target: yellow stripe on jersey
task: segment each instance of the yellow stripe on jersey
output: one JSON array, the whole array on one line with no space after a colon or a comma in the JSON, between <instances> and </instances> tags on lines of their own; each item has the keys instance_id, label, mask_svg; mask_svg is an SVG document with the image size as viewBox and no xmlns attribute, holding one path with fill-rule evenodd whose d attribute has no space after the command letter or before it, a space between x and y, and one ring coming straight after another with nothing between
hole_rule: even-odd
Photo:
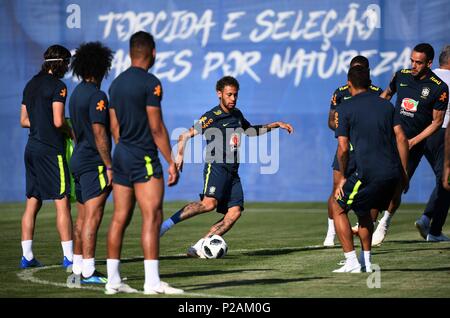
<instances>
[{"instance_id":1,"label":"yellow stripe on jersey","mask_svg":"<svg viewBox=\"0 0 450 318\"><path fill-rule=\"evenodd\" d=\"M65 191L66 186L65 185L65 174L63 162L63 158L62 155L57 155L58 161L59 170L60 174L60 195L64 193Z\"/></svg>"},{"instance_id":2,"label":"yellow stripe on jersey","mask_svg":"<svg viewBox=\"0 0 450 318\"><path fill-rule=\"evenodd\" d=\"M349 200L347 201L347 205L351 205L353 202L353 200L357 193L361 184L362 184L360 180L358 180L355 185L352 192L349 197Z\"/></svg>"},{"instance_id":3,"label":"yellow stripe on jersey","mask_svg":"<svg viewBox=\"0 0 450 318\"><path fill-rule=\"evenodd\" d=\"M209 178L211 171L211 163L208 163L208 168L205 180L204 190L203 193L205 194L206 192L209 179Z\"/></svg>"},{"instance_id":4,"label":"yellow stripe on jersey","mask_svg":"<svg viewBox=\"0 0 450 318\"><path fill-rule=\"evenodd\" d=\"M104 175L103 176L104 166L102 165L100 166L98 166L99 178L100 186L102 191L106 186L106 181Z\"/></svg>"},{"instance_id":5,"label":"yellow stripe on jersey","mask_svg":"<svg viewBox=\"0 0 450 318\"><path fill-rule=\"evenodd\" d=\"M151 162L151 158L149 156L145 156L144 158L146 163L146 166L145 164L147 171L147 176L149 176L149 177L153 175L153 168Z\"/></svg>"}]
</instances>

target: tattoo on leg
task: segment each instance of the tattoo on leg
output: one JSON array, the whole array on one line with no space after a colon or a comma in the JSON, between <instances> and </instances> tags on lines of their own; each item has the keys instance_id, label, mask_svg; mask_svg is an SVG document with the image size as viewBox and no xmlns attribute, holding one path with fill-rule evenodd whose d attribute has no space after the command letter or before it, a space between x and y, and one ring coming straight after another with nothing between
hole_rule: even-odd
<instances>
[{"instance_id":1,"label":"tattoo on leg","mask_svg":"<svg viewBox=\"0 0 450 318\"><path fill-rule=\"evenodd\" d=\"M199 213L206 212L206 209L202 202L192 202L185 206L181 214L181 219L183 219L183 220L191 217Z\"/></svg>"}]
</instances>

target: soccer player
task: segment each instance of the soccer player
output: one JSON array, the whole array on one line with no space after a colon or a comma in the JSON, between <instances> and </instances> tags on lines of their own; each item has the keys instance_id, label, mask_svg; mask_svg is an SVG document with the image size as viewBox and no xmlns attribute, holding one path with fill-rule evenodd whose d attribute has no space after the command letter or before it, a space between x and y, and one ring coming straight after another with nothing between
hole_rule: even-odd
<instances>
[{"instance_id":1,"label":"soccer player","mask_svg":"<svg viewBox=\"0 0 450 318\"><path fill-rule=\"evenodd\" d=\"M121 281L119 269L121 250L124 232L131 218L136 199L140 207L142 218L141 240L144 256L145 281L144 286L144 294L181 294L183 290L174 288L159 279L159 235L162 216L162 207L164 192L164 184L162 167L158 155L158 148L169 165L168 187L177 184L179 174L171 155L171 148L166 127L162 118L161 103L163 92L161 83L157 77L147 72L154 63L156 54L155 43L152 35L146 32L141 31L132 35L130 39L130 47L131 67L118 76L112 83L110 87L110 117L112 134L116 145L113 158L113 188L114 210L108 234L107 251L107 271L108 275L105 293L110 294L121 292L129 293L137 291Z\"/></svg>"},{"instance_id":2,"label":"soccer player","mask_svg":"<svg viewBox=\"0 0 450 318\"><path fill-rule=\"evenodd\" d=\"M332 216L331 201L334 200L334 195L336 188L343 176L340 172L336 154L332 165L333 169L333 189L328 200L328 228L326 237L322 245L330 247L334 245L334 241L336 233ZM336 89L332 96L328 119L328 125L331 130L335 131L336 127L335 122L335 114L336 110L341 104L352 97L350 93L348 85L346 84ZM357 65L360 65L369 69L369 62L366 57L359 55L353 58L350 63L350 68ZM356 170L352 144L350 144L349 161L347 167L346 176L350 175ZM380 95L382 91L381 88L371 84L368 91ZM353 229L356 234L357 231L357 226Z\"/></svg>"},{"instance_id":3,"label":"soccer player","mask_svg":"<svg viewBox=\"0 0 450 318\"><path fill-rule=\"evenodd\" d=\"M403 132L397 115L392 104L376 95L368 92L370 84L369 69L358 65L351 68L348 73L348 84L352 97L345 106L338 109L336 114L336 136L338 140L337 156L339 167L343 177L336 189L335 198L332 202L333 218L338 236L344 251L345 259L345 264L334 272L358 272L364 270L371 273L371 241L373 230L373 223L370 214L371 209L382 209L387 207L401 179L406 190L407 182L406 166L408 159L408 142ZM361 240L362 252L358 260L354 247L352 233L347 213L350 209L354 211L358 218L359 226L358 234ZM349 139L355 145L355 154L356 170L346 179L345 172L348 164L349 148Z\"/></svg>"},{"instance_id":4,"label":"soccer player","mask_svg":"<svg viewBox=\"0 0 450 318\"><path fill-rule=\"evenodd\" d=\"M42 200L53 200L56 208L56 223L60 238L64 256L62 266L66 268L72 265L73 250L72 231L72 222L69 199L70 187L68 167L65 158L65 137L72 134L64 118L67 89L65 84L60 80L68 70L71 54L65 47L58 45L52 45L44 52L44 62L39 73L28 82L23 93L20 122L23 128L29 128L29 136L24 155L26 174L26 205L22 220L22 247L23 253L20 268L38 267L43 265L34 257L32 246L36 217L42 205Z\"/></svg>"},{"instance_id":5,"label":"soccer player","mask_svg":"<svg viewBox=\"0 0 450 318\"><path fill-rule=\"evenodd\" d=\"M111 146L111 137L109 123L108 100L106 95L100 88L103 79L110 69L113 56L112 51L98 42L91 42L79 45L71 63L72 74L83 80L76 87L70 98L69 107L72 124L76 139L76 145L70 163L71 172L74 176L76 193L78 214L74 230L74 252L72 272L76 275L82 275L80 283L87 283L102 284L106 283L106 277L95 270L95 255L97 232L102 219L106 201L111 191L112 173Z\"/></svg>"},{"instance_id":6,"label":"soccer player","mask_svg":"<svg viewBox=\"0 0 450 318\"><path fill-rule=\"evenodd\" d=\"M276 128L284 128L290 133L294 131L291 125L283 122L276 122L264 125L252 126L244 117L242 113L236 106L238 98L239 84L237 80L230 76L225 76L216 83L216 92L219 99L219 105L206 112L195 125L186 132L180 135L178 141L178 150L176 162L177 168L181 172L183 165L183 158L186 142L196 135L202 133L206 137L208 146L206 162L204 169L204 183L203 192L200 196L201 201L191 202L163 222L161 229L161 236L176 224L199 214L212 211L217 208L217 212L224 214L223 218L213 225L203 238L189 248L187 254L192 257L205 257L200 249L203 243L204 239L215 234L220 236L228 232L239 218L244 208L244 197L238 170L239 166L238 157L241 133L251 136L262 135Z\"/></svg>"},{"instance_id":7,"label":"soccer player","mask_svg":"<svg viewBox=\"0 0 450 318\"><path fill-rule=\"evenodd\" d=\"M438 242L441 241L450 241L448 237L441 232L446 219L450 205L450 193L444 189L448 186L448 175L446 178L447 181L445 186L441 186L440 179L436 180L436 185L430 197L424 212L420 218L414 223L422 237L428 241ZM438 163L436 176L442 175L444 151L446 128L448 124L450 116L450 102L449 100L443 123L442 128L428 138L427 138L424 155L428 158L434 158ZM439 59L439 68L433 70L434 73L448 85L450 85L450 45L446 45L440 54Z\"/></svg>"},{"instance_id":8,"label":"soccer player","mask_svg":"<svg viewBox=\"0 0 450 318\"><path fill-rule=\"evenodd\" d=\"M381 97L390 100L394 94L397 94L396 111L400 116L401 125L408 139L410 153L408 165L408 175L411 179L424 153L434 149L427 149L427 139L441 128L448 101L448 86L430 69L434 56L434 49L429 43L421 43L415 46L411 54L411 69L403 69L395 73L393 78ZM381 219L373 236L372 245L376 246L381 244L385 238L393 216L401 202L401 189L397 190L388 208ZM442 188L441 180L443 157L437 153L426 156L436 176L436 189ZM439 145L436 145L434 151L439 151ZM440 232L433 234L439 236ZM438 200L446 198L442 197Z\"/></svg>"}]
</instances>

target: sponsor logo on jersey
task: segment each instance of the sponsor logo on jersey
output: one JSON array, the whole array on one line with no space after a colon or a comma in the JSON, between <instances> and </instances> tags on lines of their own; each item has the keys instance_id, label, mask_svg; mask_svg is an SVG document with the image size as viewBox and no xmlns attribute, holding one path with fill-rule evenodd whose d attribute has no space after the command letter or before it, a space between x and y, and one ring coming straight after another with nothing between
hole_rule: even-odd
<instances>
[{"instance_id":1,"label":"sponsor logo on jersey","mask_svg":"<svg viewBox=\"0 0 450 318\"><path fill-rule=\"evenodd\" d=\"M409 112L416 112L419 104L419 102L414 100L414 99L409 98L405 98L402 100L401 107L402 109Z\"/></svg>"},{"instance_id":2,"label":"sponsor logo on jersey","mask_svg":"<svg viewBox=\"0 0 450 318\"><path fill-rule=\"evenodd\" d=\"M221 110L218 110L213 112L216 116L218 116L222 114L222 111Z\"/></svg>"},{"instance_id":3,"label":"sponsor logo on jersey","mask_svg":"<svg viewBox=\"0 0 450 318\"><path fill-rule=\"evenodd\" d=\"M66 97L67 91L66 87L65 89L64 87L62 90L61 88L60 95L62 97Z\"/></svg>"},{"instance_id":4,"label":"sponsor logo on jersey","mask_svg":"<svg viewBox=\"0 0 450 318\"><path fill-rule=\"evenodd\" d=\"M444 102L447 100L447 94L448 93L444 92L440 95L439 100L439 101Z\"/></svg>"},{"instance_id":5,"label":"sponsor logo on jersey","mask_svg":"<svg viewBox=\"0 0 450 318\"><path fill-rule=\"evenodd\" d=\"M229 143L231 151L236 151L240 146L240 134L236 133L232 133L234 134L231 134Z\"/></svg>"},{"instance_id":6,"label":"sponsor logo on jersey","mask_svg":"<svg viewBox=\"0 0 450 318\"><path fill-rule=\"evenodd\" d=\"M400 87L407 87L408 85L409 84L400 83Z\"/></svg>"}]
</instances>

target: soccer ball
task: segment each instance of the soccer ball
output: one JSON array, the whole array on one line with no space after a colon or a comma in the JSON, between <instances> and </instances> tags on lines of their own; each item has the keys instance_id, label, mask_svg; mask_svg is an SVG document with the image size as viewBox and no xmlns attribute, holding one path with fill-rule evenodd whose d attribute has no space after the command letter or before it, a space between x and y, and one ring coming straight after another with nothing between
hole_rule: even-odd
<instances>
[{"instance_id":1,"label":"soccer ball","mask_svg":"<svg viewBox=\"0 0 450 318\"><path fill-rule=\"evenodd\" d=\"M228 248L227 244L223 238L218 235L214 235L210 237L205 239L203 244L202 247L202 251L205 257L209 259L212 259L224 257L226 255Z\"/></svg>"}]
</instances>

